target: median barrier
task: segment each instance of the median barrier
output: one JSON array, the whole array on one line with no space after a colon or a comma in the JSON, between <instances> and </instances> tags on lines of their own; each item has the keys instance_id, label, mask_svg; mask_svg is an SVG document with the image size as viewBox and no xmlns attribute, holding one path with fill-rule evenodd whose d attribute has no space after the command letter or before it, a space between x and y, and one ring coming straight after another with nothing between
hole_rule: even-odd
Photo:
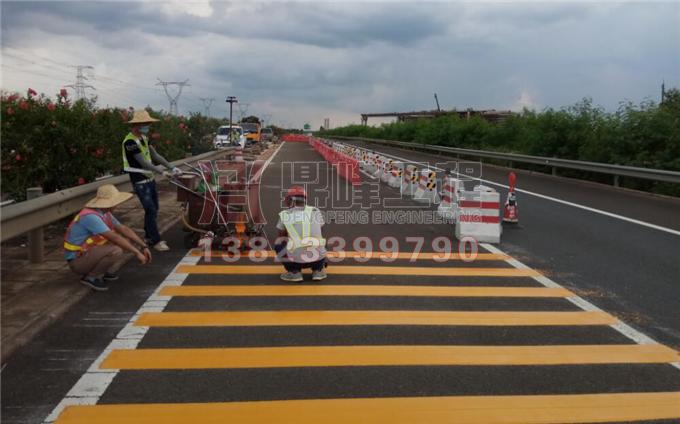
<instances>
[{"instance_id":1,"label":"median barrier","mask_svg":"<svg viewBox=\"0 0 680 424\"><path fill-rule=\"evenodd\" d=\"M500 194L492 188L478 184L472 191L463 191L459 192L458 212L455 229L455 235L460 240L465 237L472 237L478 242L499 243L502 231L500 216Z\"/></svg>"}]
</instances>

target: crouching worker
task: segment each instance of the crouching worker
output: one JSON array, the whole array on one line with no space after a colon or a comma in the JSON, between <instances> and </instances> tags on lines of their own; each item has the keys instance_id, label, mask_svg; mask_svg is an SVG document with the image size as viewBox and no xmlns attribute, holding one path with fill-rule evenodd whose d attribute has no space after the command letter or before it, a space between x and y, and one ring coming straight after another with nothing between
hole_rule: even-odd
<instances>
[{"instance_id":1,"label":"crouching worker","mask_svg":"<svg viewBox=\"0 0 680 424\"><path fill-rule=\"evenodd\" d=\"M319 281L326 278L326 259L325 240L322 236L321 228L324 224L321 212L316 208L306 204L306 193L303 187L293 186L288 191L285 198L285 203L288 208L279 213L279 219L277 226L279 233L279 243L275 245L277 257L281 258L284 267L287 272L280 276L281 280L292 282L303 281L302 268L312 268L312 280Z\"/></svg>"},{"instance_id":2,"label":"crouching worker","mask_svg":"<svg viewBox=\"0 0 680 424\"><path fill-rule=\"evenodd\" d=\"M96 197L89 201L81 211L74 217L67 230L64 239L65 257L72 271L81 276L81 283L95 290L102 291L108 290L107 281L112 281L118 279L116 266L124 250L132 252L142 265L151 262L151 254L144 241L128 227L120 223L112 214L113 209L118 205L128 200L133 194L119 192L115 186L108 184L98 188Z\"/></svg>"}]
</instances>

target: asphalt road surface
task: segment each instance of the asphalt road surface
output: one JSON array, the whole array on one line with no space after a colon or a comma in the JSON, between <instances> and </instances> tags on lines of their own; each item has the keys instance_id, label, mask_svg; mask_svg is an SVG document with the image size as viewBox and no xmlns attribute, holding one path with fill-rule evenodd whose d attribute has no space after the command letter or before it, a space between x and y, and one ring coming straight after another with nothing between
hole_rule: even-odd
<instances>
[{"instance_id":1,"label":"asphalt road surface","mask_svg":"<svg viewBox=\"0 0 680 424\"><path fill-rule=\"evenodd\" d=\"M277 279L282 269L271 257L224 260L219 253L181 250L182 229L176 227L166 237L174 248L147 267L127 266L109 293L93 293L37 339L13 354L2 373L2 418L5 423L147 423L228 422L309 423L456 422L479 423L680 422L680 371L678 298L678 236L673 234L530 195L520 195L520 226L505 231L500 246L480 245L477 260L466 262L467 249L459 254L451 224L432 222L371 224L375 211L405 210L425 214L435 206L420 206L409 199L392 200L388 208L381 200L398 197L397 191L380 184L377 195L366 183L354 191L306 144L286 143L264 173L261 198L269 243L273 242L282 191L296 183L306 183L311 201L328 213L324 234L332 250L345 251L345 258L332 257L327 281L286 284ZM520 174L519 188L578 203L593 198L588 205L671 228L674 201L544 177ZM654 214L637 216L626 204L634 199L648 202ZM502 183L505 172L485 167L483 178ZM392 154L422 161L429 156L393 149Z\"/></svg>"}]
</instances>

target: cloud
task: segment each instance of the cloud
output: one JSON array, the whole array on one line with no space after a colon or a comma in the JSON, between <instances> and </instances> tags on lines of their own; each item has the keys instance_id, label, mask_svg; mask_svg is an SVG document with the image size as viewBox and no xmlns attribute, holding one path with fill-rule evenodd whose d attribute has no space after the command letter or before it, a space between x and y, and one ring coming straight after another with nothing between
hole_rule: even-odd
<instances>
[{"instance_id":1,"label":"cloud","mask_svg":"<svg viewBox=\"0 0 680 424\"><path fill-rule=\"evenodd\" d=\"M74 80L75 72L69 65L87 64L95 67L92 81L102 104L167 107L167 100L156 78L173 81L191 80L179 100L180 112L203 110L199 97L216 98L211 112L222 117L228 112L224 97L235 94L244 103L250 103L249 113L272 114L275 120L317 126L328 116L335 125L358 120L361 112L402 111L433 108L435 91L443 108L482 108L561 107L591 95L595 102L614 109L623 98L638 101L656 95L662 78L669 86L680 85L680 3L625 4L561 3L444 3L398 2L394 3L197 2L49 1L45 2L2 2L3 87L23 91L29 83L50 94Z\"/></svg>"}]
</instances>

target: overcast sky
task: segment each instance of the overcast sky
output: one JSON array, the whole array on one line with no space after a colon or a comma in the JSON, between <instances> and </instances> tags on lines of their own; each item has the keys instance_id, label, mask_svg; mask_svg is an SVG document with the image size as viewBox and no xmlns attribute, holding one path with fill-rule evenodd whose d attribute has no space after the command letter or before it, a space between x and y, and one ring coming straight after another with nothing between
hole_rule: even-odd
<instances>
[{"instance_id":1,"label":"overcast sky","mask_svg":"<svg viewBox=\"0 0 680 424\"><path fill-rule=\"evenodd\" d=\"M51 96L75 78L74 65L92 65L88 82L96 88L100 106L169 108L167 98L156 80L190 81L179 99L180 113L203 110L200 98L216 98L210 110L212 116L228 115L225 97L233 94L243 103L249 103L248 114L270 115L273 123L299 126L308 121L315 129L329 117L333 126L360 121L359 113L434 109L433 93L437 92L442 108L511 109L557 107L572 104L587 96L611 111L623 100L659 99L661 82L680 88L680 2L653 3L571 2L502 2L498 3L408 2L210 2L160 1L148 2L92 1L2 2L2 89L24 92L29 86Z\"/></svg>"}]
</instances>

